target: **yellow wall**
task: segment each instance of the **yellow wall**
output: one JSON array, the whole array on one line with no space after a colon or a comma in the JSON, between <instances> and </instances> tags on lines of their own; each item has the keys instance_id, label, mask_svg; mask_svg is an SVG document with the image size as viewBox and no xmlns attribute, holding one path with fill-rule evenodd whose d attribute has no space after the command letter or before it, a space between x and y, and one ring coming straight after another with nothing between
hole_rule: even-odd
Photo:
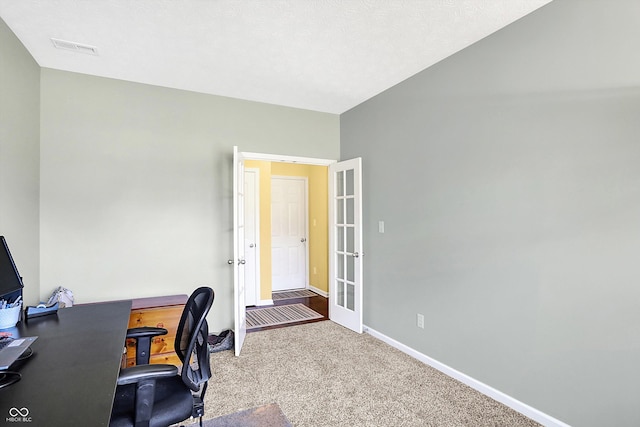
<instances>
[{"instance_id":1,"label":"yellow wall","mask_svg":"<svg viewBox=\"0 0 640 427\"><path fill-rule=\"evenodd\" d=\"M308 177L308 187L309 215L308 219L309 229L309 285L328 293L328 167L320 166L248 160L244 163L246 168L255 168L260 170L260 270L261 300L271 299L272 276L271 261L271 175Z\"/></svg>"}]
</instances>

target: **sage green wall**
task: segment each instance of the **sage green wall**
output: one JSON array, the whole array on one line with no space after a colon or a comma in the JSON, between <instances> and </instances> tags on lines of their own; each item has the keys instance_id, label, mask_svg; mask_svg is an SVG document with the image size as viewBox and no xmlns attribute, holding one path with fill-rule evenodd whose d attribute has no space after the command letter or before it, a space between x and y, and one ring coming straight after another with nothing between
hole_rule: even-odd
<instances>
[{"instance_id":1,"label":"sage green wall","mask_svg":"<svg viewBox=\"0 0 640 427\"><path fill-rule=\"evenodd\" d=\"M232 327L233 311L232 269L226 262L232 257L232 147L237 144L244 151L326 158L339 158L339 116L281 107L47 69L42 69L41 156L41 276L43 285L64 285L73 290L78 301L83 302L182 293L189 293L198 285L211 285L217 293L210 320L210 330L217 331Z\"/></svg>"},{"instance_id":2,"label":"sage green wall","mask_svg":"<svg viewBox=\"0 0 640 427\"><path fill-rule=\"evenodd\" d=\"M558 0L372 99L341 115L341 159L363 156L364 180L365 267L364 324L551 416L575 426L640 426L640 261L640 1ZM425 330L416 328L416 313L425 314ZM379 220L385 220L385 234L377 233Z\"/></svg>"},{"instance_id":3,"label":"sage green wall","mask_svg":"<svg viewBox=\"0 0 640 427\"><path fill-rule=\"evenodd\" d=\"M24 282L24 298L27 303L34 304L40 300L39 255L39 108L40 68L9 28L0 19L0 234L5 236L16 264Z\"/></svg>"}]
</instances>

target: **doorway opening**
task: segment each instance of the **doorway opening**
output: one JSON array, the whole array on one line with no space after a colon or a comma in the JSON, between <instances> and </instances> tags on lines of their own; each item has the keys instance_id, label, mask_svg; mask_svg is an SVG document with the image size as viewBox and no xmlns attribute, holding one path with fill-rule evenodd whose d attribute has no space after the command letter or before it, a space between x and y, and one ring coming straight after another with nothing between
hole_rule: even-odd
<instances>
[{"instance_id":1,"label":"doorway opening","mask_svg":"<svg viewBox=\"0 0 640 427\"><path fill-rule=\"evenodd\" d=\"M246 159L245 164L245 249L247 257L247 266L252 273L246 275L246 307L274 305L273 292L300 289L310 290L325 298L329 296L328 268L328 166L324 164L306 164L295 162ZM254 260L253 266L248 262L249 258Z\"/></svg>"},{"instance_id":2,"label":"doorway opening","mask_svg":"<svg viewBox=\"0 0 640 427\"><path fill-rule=\"evenodd\" d=\"M337 162L332 160L240 152L234 145L233 154L233 258L227 262L234 267L233 273L234 293L234 341L235 355L239 356L247 331L247 308L245 294L245 210L245 188L244 171L250 161L266 162L269 166L280 163L290 163L304 165L320 165L328 177L326 192L326 198L313 198L327 201L328 209L324 209L328 222L324 238L328 240L328 250L324 252L329 269L326 281L329 307L329 319L357 332L362 333L362 236L362 159L358 158ZM260 256L260 288L261 303L267 292L272 305L271 285L266 292L263 280L264 276L264 267L271 264L270 251L267 251L269 264ZM260 214L261 241L266 234L262 228L264 220ZM260 197L260 205L264 207L265 201ZM263 175L261 170L260 181L265 179ZM263 240L260 250L266 246ZM324 270L315 269L316 273ZM260 213L267 211L261 208ZM270 230L270 224L265 227Z\"/></svg>"}]
</instances>

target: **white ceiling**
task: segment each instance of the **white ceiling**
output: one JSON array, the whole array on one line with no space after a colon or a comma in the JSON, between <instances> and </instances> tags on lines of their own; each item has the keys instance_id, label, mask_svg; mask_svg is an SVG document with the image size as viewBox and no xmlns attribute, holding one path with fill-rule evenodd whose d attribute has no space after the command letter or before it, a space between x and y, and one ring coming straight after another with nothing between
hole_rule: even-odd
<instances>
[{"instance_id":1,"label":"white ceiling","mask_svg":"<svg viewBox=\"0 0 640 427\"><path fill-rule=\"evenodd\" d=\"M56 69L292 107L339 114L353 107L540 7L551 0L188 0L0 0L0 16L21 41L41 67ZM97 47L98 56L54 48L51 37Z\"/></svg>"}]
</instances>

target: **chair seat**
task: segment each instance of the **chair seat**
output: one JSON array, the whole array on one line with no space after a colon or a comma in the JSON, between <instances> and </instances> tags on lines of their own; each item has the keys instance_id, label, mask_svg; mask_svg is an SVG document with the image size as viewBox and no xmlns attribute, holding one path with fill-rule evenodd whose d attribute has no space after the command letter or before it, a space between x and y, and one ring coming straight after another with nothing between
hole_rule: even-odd
<instances>
[{"instance_id":1,"label":"chair seat","mask_svg":"<svg viewBox=\"0 0 640 427\"><path fill-rule=\"evenodd\" d=\"M149 425L151 427L163 427L180 422L188 418L192 415L193 405L193 397L190 391L185 385L179 375L173 377L156 380L155 399L152 414ZM117 427L134 426L135 422L132 415L135 414L135 398L136 384L131 384L117 387L114 401L110 426Z\"/></svg>"}]
</instances>

